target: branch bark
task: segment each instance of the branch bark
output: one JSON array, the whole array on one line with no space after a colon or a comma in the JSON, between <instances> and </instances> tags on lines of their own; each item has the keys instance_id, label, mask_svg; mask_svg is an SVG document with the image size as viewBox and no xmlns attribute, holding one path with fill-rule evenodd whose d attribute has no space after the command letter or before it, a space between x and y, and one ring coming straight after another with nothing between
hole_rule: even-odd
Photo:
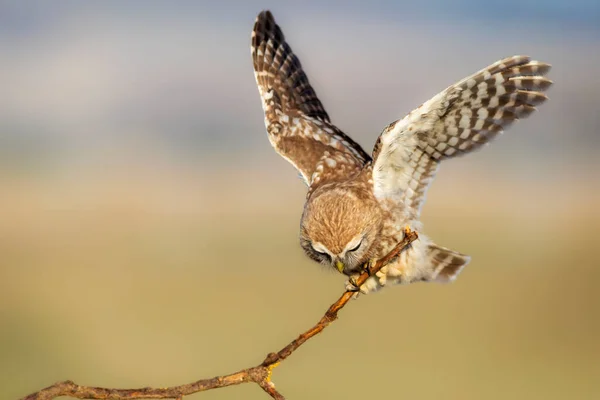
<instances>
[{"instance_id":1,"label":"branch bark","mask_svg":"<svg viewBox=\"0 0 600 400\"><path fill-rule=\"evenodd\" d=\"M81 399L132 400L141 399L172 399L181 400L185 396L204 391L234 385L251 382L255 383L274 399L279 400L285 400L284 396L276 390L271 378L272 370L308 340L322 331L330 324L338 318L338 313L356 293L347 289L336 302L331 305L317 324L301 334L294 340L276 353L270 353L261 364L230 374L207 379L203 379L184 385L162 388L117 389L83 386L77 384L69 380L56 383L39 391L22 398L21 400L51 400L60 396L64 396ZM399 243L385 256L376 262L369 270L365 270L355 282L358 288L371 276L394 259L418 237L417 233L406 228L403 240Z\"/></svg>"}]
</instances>

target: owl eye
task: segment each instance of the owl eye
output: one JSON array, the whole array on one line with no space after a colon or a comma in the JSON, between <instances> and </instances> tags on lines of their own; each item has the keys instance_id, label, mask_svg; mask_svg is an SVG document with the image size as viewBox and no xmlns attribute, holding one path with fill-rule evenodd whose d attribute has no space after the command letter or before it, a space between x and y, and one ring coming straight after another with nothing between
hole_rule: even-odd
<instances>
[{"instance_id":1,"label":"owl eye","mask_svg":"<svg viewBox=\"0 0 600 400\"><path fill-rule=\"evenodd\" d=\"M316 253L323 257L330 262L331 262L331 257L328 253L319 251L313 249Z\"/></svg>"},{"instance_id":2,"label":"owl eye","mask_svg":"<svg viewBox=\"0 0 600 400\"><path fill-rule=\"evenodd\" d=\"M361 238L361 241L353 248L346 250L349 252L353 252L357 250L361 247L363 241Z\"/></svg>"},{"instance_id":3,"label":"owl eye","mask_svg":"<svg viewBox=\"0 0 600 400\"><path fill-rule=\"evenodd\" d=\"M329 261L330 263L332 259L330 255L330 254L323 249L320 244L315 245L314 243L310 242L309 241L312 251L318 255L323 259Z\"/></svg>"}]
</instances>

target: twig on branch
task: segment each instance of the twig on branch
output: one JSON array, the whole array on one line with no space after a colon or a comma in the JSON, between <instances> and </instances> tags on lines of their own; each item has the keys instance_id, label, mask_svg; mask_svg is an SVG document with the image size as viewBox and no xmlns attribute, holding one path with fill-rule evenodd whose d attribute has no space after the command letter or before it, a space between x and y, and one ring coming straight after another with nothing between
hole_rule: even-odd
<instances>
[{"instance_id":1,"label":"twig on branch","mask_svg":"<svg viewBox=\"0 0 600 400\"><path fill-rule=\"evenodd\" d=\"M338 312L343 308L354 295L354 291L346 290L336 302L332 304L318 323L300 335L293 341L278 352L268 354L264 361L259 365L230 374L202 380L178 386L162 388L117 389L82 386L70 381L62 381L27 396L20 400L50 400L60 396L82 399L132 400L139 399L173 399L180 400L185 396L204 391L243 383L254 382L274 399L279 400L285 400L284 396L277 391L271 380L272 371L277 365L288 357L304 343L309 339L316 335L337 319ZM399 243L385 256L376 262L369 270L365 270L355 282L359 288L368 278L394 259L418 237L417 233L406 228L403 240Z\"/></svg>"}]
</instances>

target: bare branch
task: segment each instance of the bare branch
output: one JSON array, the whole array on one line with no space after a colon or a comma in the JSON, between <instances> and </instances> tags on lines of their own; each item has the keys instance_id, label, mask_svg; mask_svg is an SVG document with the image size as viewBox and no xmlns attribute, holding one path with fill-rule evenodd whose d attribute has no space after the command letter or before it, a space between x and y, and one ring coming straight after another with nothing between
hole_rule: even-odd
<instances>
[{"instance_id":1,"label":"bare branch","mask_svg":"<svg viewBox=\"0 0 600 400\"><path fill-rule=\"evenodd\" d=\"M284 396L275 389L275 385L271 381L271 376L273 369L300 347L305 342L322 331L338 317L338 313L354 295L354 291L345 291L337 301L332 304L317 324L301 334L294 340L276 353L270 353L261 364L228 375L218 376L213 378L199 380L195 382L178 386L163 388L117 389L81 386L71 381L60 382L24 397L20 400L51 400L60 396L64 396L81 399L132 400L139 399L171 399L182 400L184 396L213 389L250 382L256 383L275 400L285 400ZM376 262L369 270L365 270L356 281L356 285L360 287L371 276L394 259L418 237L417 233L406 228L404 239L393 248L387 255Z\"/></svg>"}]
</instances>

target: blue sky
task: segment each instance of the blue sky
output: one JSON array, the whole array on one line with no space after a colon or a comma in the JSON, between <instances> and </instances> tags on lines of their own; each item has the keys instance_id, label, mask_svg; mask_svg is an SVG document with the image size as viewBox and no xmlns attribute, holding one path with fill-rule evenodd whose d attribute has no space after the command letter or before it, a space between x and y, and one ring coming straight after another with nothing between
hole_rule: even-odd
<instances>
[{"instance_id":1,"label":"blue sky","mask_svg":"<svg viewBox=\"0 0 600 400\"><path fill-rule=\"evenodd\" d=\"M159 152L171 152L175 158L201 159L209 154L216 158L232 150L250 158L272 153L264 134L263 118L249 58L249 35L256 14L262 9L271 8L334 121L369 151L381 129L453 82L509 54L527 54L553 64L552 78L556 83L549 93L551 100L538 114L521 124L528 135L504 135L487 157L500 157L510 151L515 166L552 155L547 163L534 162L541 169L562 168L550 161L564 158L579 163L597 159L595 147L600 144L598 106L600 55L600 1L542 2L508 0L503 2L441 1L400 2L387 0L372 1L294 2L241 0L221 2L22 1L0 3L0 84L4 90L0 103L0 163L7 158L31 159L25 156L33 151L37 157L94 159L93 150L145 146ZM545 151L536 151L542 142Z\"/></svg>"},{"instance_id":2,"label":"blue sky","mask_svg":"<svg viewBox=\"0 0 600 400\"><path fill-rule=\"evenodd\" d=\"M59 21L76 13L93 11L100 13L110 13L124 15L174 15L179 16L204 14L212 19L221 20L238 21L256 13L262 9L269 8L279 11L289 11L299 15L306 14L333 13L338 16L357 16L381 20L416 21L449 21L462 22L468 25L476 23L498 24L512 22L549 24L548 29L583 29L600 30L600 2L593 0L558 1L507 0L500 2L465 0L448 1L442 0L408 1L378 0L367 2L357 0L341 1L257 1L231 0L218 2L185 0L169 2L160 1L85 1L32 1L8 2L4 1L0 3L0 28L2 33L35 31L53 22Z\"/></svg>"}]
</instances>

